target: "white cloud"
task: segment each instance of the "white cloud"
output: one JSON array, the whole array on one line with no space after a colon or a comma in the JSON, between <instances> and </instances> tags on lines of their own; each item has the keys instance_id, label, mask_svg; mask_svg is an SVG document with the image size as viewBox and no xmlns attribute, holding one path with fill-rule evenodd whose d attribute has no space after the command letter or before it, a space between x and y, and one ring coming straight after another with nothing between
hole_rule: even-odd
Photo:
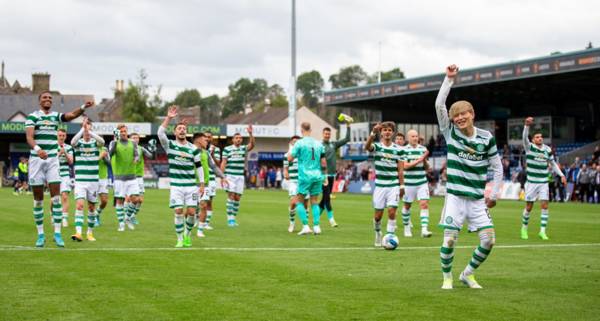
<instances>
[{"instance_id":1,"label":"white cloud","mask_svg":"<svg viewBox=\"0 0 600 321\"><path fill-rule=\"evenodd\" d=\"M198 88L204 96L215 93L226 94L228 85L241 77L260 78L288 87L290 71L290 1L272 0L178 1L82 1L69 0L46 2L0 0L0 59L6 60L8 80L29 84L31 71L47 71L52 73L52 88L69 93L93 93L98 98L110 96L115 79L135 79L138 69L147 69L151 85L163 84L163 95L168 99L184 88ZM423 1L418 3L402 1L298 0L298 72L318 69L325 79L341 67L356 63L372 74L378 67L378 42L382 42L382 69L400 66L410 77L439 72L447 63L456 62L465 68L548 54L554 51L568 51L581 49L590 41L600 44L597 32L600 28L600 1L547 1L537 0L515 1Z\"/></svg>"}]
</instances>

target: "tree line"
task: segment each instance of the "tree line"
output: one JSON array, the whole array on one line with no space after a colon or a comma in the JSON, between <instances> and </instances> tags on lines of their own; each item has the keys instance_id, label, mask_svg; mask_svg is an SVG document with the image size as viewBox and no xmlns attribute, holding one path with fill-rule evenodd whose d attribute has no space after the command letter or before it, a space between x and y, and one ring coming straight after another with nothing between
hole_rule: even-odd
<instances>
[{"instance_id":1,"label":"tree line","mask_svg":"<svg viewBox=\"0 0 600 321\"><path fill-rule=\"evenodd\" d=\"M158 86L152 93L148 84L148 74L142 69L138 74L135 82L129 80L128 85L123 94L123 116L125 121L132 122L153 122L157 116L164 116L169 105L176 104L183 108L197 107L203 123L218 123L232 114L244 112L245 108L249 108L253 111L262 111L267 106L275 108L287 108L289 102L284 90L279 84L269 85L267 81L261 78L251 79L244 77L229 85L227 95L220 97L215 94L203 97L197 89L185 89L178 93L173 101L164 101L161 97L162 86ZM306 106L315 112L321 117L329 122L333 122L338 111L334 108L324 108L323 101L323 95L325 80L317 69L298 74L296 83L297 93L297 106ZM379 75L382 82L406 78L400 67L378 73L369 74L360 65L350 65L342 68L336 73L329 76L328 80L332 89L338 89L379 82ZM359 115L358 119L369 117L365 115Z\"/></svg>"}]
</instances>

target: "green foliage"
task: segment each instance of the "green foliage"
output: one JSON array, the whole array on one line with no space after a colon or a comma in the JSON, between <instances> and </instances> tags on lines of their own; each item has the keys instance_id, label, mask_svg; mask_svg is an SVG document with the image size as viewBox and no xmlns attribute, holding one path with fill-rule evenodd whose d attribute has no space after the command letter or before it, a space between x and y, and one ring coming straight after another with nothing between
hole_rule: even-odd
<instances>
[{"instance_id":1,"label":"green foliage","mask_svg":"<svg viewBox=\"0 0 600 321\"><path fill-rule=\"evenodd\" d=\"M384 82L393 80L404 79L405 77L404 72L398 67L392 69L387 71L383 71L381 74L381 81ZM379 82L378 81L378 73L376 72L369 77L368 82L370 84Z\"/></svg>"},{"instance_id":2,"label":"green foliage","mask_svg":"<svg viewBox=\"0 0 600 321\"><path fill-rule=\"evenodd\" d=\"M243 111L246 105L253 106L264 102L268 92L268 84L266 80L262 79L257 79L251 80L247 78L241 78L233 84L229 85L229 92L226 99L224 101L222 116L224 118L230 115Z\"/></svg>"},{"instance_id":3,"label":"green foliage","mask_svg":"<svg viewBox=\"0 0 600 321\"><path fill-rule=\"evenodd\" d=\"M124 120L128 122L152 122L157 114L159 106L163 103L160 97L161 87L160 85L154 93L155 94L149 94L149 86L147 83L147 79L148 75L144 69L141 69L138 74L138 78L136 83L129 81L123 96L123 110L122 112Z\"/></svg>"},{"instance_id":4,"label":"green foliage","mask_svg":"<svg viewBox=\"0 0 600 321\"><path fill-rule=\"evenodd\" d=\"M177 105L184 108L187 107L200 106L202 102L202 98L200 92L196 89L186 89L177 94L174 100L171 104Z\"/></svg>"},{"instance_id":5,"label":"green foliage","mask_svg":"<svg viewBox=\"0 0 600 321\"><path fill-rule=\"evenodd\" d=\"M320 99L323 93L324 80L319 72L315 70L303 73L298 76L296 83L296 87L298 91L301 95L303 104L311 108L317 107Z\"/></svg>"},{"instance_id":6,"label":"green foliage","mask_svg":"<svg viewBox=\"0 0 600 321\"><path fill-rule=\"evenodd\" d=\"M361 66L357 65L353 65L341 68L337 74L332 74L329 78L329 82L331 83L332 89L336 89L357 86L367 81L368 77L367 73L363 70Z\"/></svg>"}]
</instances>

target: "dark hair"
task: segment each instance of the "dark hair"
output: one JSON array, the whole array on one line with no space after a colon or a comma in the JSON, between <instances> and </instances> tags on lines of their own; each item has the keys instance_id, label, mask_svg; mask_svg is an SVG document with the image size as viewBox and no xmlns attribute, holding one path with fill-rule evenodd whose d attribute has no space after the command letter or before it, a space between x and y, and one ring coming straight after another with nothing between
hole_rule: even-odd
<instances>
[{"instance_id":1,"label":"dark hair","mask_svg":"<svg viewBox=\"0 0 600 321\"><path fill-rule=\"evenodd\" d=\"M290 142L295 139L301 139L301 137L297 135L295 135L290 138Z\"/></svg>"},{"instance_id":2,"label":"dark hair","mask_svg":"<svg viewBox=\"0 0 600 321\"><path fill-rule=\"evenodd\" d=\"M309 122L302 122L301 125L301 129L306 130L304 131L308 131L311 130L311 126Z\"/></svg>"},{"instance_id":3,"label":"dark hair","mask_svg":"<svg viewBox=\"0 0 600 321\"><path fill-rule=\"evenodd\" d=\"M325 127L324 129L323 127L323 132L327 131L331 132L331 128L327 127Z\"/></svg>"},{"instance_id":4,"label":"dark hair","mask_svg":"<svg viewBox=\"0 0 600 321\"><path fill-rule=\"evenodd\" d=\"M399 132L396 134L396 137L401 136L399 137L405 138L405 135L403 133Z\"/></svg>"},{"instance_id":5,"label":"dark hair","mask_svg":"<svg viewBox=\"0 0 600 321\"><path fill-rule=\"evenodd\" d=\"M131 133L130 136L130 137L137 136L139 137L140 135L139 134L134 132L135 133Z\"/></svg>"},{"instance_id":6,"label":"dark hair","mask_svg":"<svg viewBox=\"0 0 600 321\"><path fill-rule=\"evenodd\" d=\"M396 126L394 122L388 121L381 123L382 128L389 128L393 130L391 131L395 131L396 130Z\"/></svg>"},{"instance_id":7,"label":"dark hair","mask_svg":"<svg viewBox=\"0 0 600 321\"><path fill-rule=\"evenodd\" d=\"M240 136L241 136L241 133L237 132L233 135L233 137Z\"/></svg>"},{"instance_id":8,"label":"dark hair","mask_svg":"<svg viewBox=\"0 0 600 321\"><path fill-rule=\"evenodd\" d=\"M185 126L187 130L187 122L181 121L177 123L175 127L176 128L180 126L181 125Z\"/></svg>"},{"instance_id":9,"label":"dark hair","mask_svg":"<svg viewBox=\"0 0 600 321\"><path fill-rule=\"evenodd\" d=\"M48 93L52 95L52 92L48 90L45 90L41 92L38 96L38 101L40 100L42 95Z\"/></svg>"},{"instance_id":10,"label":"dark hair","mask_svg":"<svg viewBox=\"0 0 600 321\"><path fill-rule=\"evenodd\" d=\"M199 133L194 133L192 139L192 141L196 141L198 139L202 137L205 137L204 133L198 132Z\"/></svg>"}]
</instances>

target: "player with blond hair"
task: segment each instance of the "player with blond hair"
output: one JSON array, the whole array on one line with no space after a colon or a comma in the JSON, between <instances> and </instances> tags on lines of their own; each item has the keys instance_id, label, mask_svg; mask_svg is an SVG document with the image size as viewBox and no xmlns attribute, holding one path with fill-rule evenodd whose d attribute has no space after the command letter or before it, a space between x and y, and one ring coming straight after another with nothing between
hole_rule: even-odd
<instances>
[{"instance_id":1,"label":"player with blond hair","mask_svg":"<svg viewBox=\"0 0 600 321\"><path fill-rule=\"evenodd\" d=\"M490 254L495 242L495 229L488 210L496 205L496 199L502 179L502 167L498 153L495 139L491 133L473 125L475 116L474 107L467 101L458 101L452 104L448 112L445 103L451 87L455 83L459 68L455 64L446 68L446 75L436 99L435 105L440 131L444 137L448 146L447 157L447 192L439 226L444 229L443 243L440 252L443 280L442 289L453 289L453 279L451 271L458 234L464 223L468 220L468 230L478 233L480 241L478 246L474 251L470 261L458 278L470 288L482 288L475 279L474 272L486 259ZM484 193L487 175L489 167L493 169L493 183L490 196L485 198Z\"/></svg>"}]
</instances>

